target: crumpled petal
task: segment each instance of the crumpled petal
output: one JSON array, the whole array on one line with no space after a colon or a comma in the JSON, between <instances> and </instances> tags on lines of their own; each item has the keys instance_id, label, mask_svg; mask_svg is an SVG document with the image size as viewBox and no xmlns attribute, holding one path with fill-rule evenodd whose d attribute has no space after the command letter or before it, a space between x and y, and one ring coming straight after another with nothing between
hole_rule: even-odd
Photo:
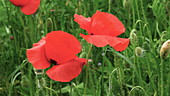
<instances>
[{"instance_id":1,"label":"crumpled petal","mask_svg":"<svg viewBox=\"0 0 170 96\"><path fill-rule=\"evenodd\" d=\"M38 43L34 43L33 46L34 47L41 45L45 43L45 37L43 37Z\"/></svg>"},{"instance_id":2,"label":"crumpled petal","mask_svg":"<svg viewBox=\"0 0 170 96\"><path fill-rule=\"evenodd\" d=\"M121 41L121 43L119 43L114 46L111 46L117 51L122 51L126 49L128 47L130 40L125 38L119 38L117 39Z\"/></svg>"},{"instance_id":3,"label":"crumpled petal","mask_svg":"<svg viewBox=\"0 0 170 96\"><path fill-rule=\"evenodd\" d=\"M31 1L27 4L21 7L21 11L25 14L28 15L34 14L37 10L40 4L40 0L29 0Z\"/></svg>"},{"instance_id":4,"label":"crumpled petal","mask_svg":"<svg viewBox=\"0 0 170 96\"><path fill-rule=\"evenodd\" d=\"M46 72L49 77L53 80L63 82L68 82L75 78L81 73L83 66L85 63L84 61L86 60L82 58L75 58L77 59L73 59L65 63L60 65L56 65L52 67L52 68L47 71Z\"/></svg>"},{"instance_id":5,"label":"crumpled petal","mask_svg":"<svg viewBox=\"0 0 170 96\"><path fill-rule=\"evenodd\" d=\"M27 49L26 53L28 60L33 66L34 68L39 69L44 69L49 67L50 65L49 61L47 59L45 52L45 38L42 38L39 42L33 45L34 47L30 49Z\"/></svg>"},{"instance_id":6,"label":"crumpled petal","mask_svg":"<svg viewBox=\"0 0 170 96\"><path fill-rule=\"evenodd\" d=\"M80 29L81 28L87 31L89 35L90 33L91 19L90 17L86 18L81 15L75 14L74 15L74 21L78 23L80 25Z\"/></svg>"},{"instance_id":7,"label":"crumpled petal","mask_svg":"<svg viewBox=\"0 0 170 96\"><path fill-rule=\"evenodd\" d=\"M29 0L10 0L10 1L13 5L21 7L25 5L31 1Z\"/></svg>"},{"instance_id":8,"label":"crumpled petal","mask_svg":"<svg viewBox=\"0 0 170 96\"><path fill-rule=\"evenodd\" d=\"M111 14L103 12L98 11L92 16L91 21L91 25L90 29L91 27L90 32L93 33L95 35L106 35L113 36L117 36L125 32L125 30L124 26L119 19L115 16Z\"/></svg>"},{"instance_id":9,"label":"crumpled petal","mask_svg":"<svg viewBox=\"0 0 170 96\"><path fill-rule=\"evenodd\" d=\"M72 35L68 33L61 31L53 31L49 33L46 36L46 41L45 48L46 54L48 58L49 61L50 59L54 60L59 64L63 63L70 60L74 58L77 58L76 54L78 54L81 50L81 46L79 41Z\"/></svg>"},{"instance_id":10,"label":"crumpled petal","mask_svg":"<svg viewBox=\"0 0 170 96\"><path fill-rule=\"evenodd\" d=\"M104 35L85 35L80 33L80 36L84 38L87 42L92 44L98 47L103 47L107 45L114 46L115 46L115 45L120 43L120 40L117 39L117 37L115 37Z\"/></svg>"}]
</instances>

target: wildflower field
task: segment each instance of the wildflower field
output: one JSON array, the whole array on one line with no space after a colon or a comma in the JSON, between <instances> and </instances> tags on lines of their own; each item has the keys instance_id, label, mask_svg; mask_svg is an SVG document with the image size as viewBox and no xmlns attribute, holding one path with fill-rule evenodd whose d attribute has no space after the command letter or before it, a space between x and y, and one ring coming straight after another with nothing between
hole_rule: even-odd
<instances>
[{"instance_id":1,"label":"wildflower field","mask_svg":"<svg viewBox=\"0 0 170 96\"><path fill-rule=\"evenodd\" d=\"M0 3L0 96L170 96L170 25L170 0L1 0Z\"/></svg>"}]
</instances>

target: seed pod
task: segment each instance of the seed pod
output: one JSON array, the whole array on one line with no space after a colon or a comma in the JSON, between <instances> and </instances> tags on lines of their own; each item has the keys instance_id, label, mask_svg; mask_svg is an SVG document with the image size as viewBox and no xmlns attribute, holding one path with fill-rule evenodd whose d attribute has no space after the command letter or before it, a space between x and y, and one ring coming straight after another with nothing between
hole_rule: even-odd
<instances>
[{"instance_id":1,"label":"seed pod","mask_svg":"<svg viewBox=\"0 0 170 96\"><path fill-rule=\"evenodd\" d=\"M167 58L170 52L170 40L166 40L168 41L164 42L160 50L160 57L163 59Z\"/></svg>"},{"instance_id":2,"label":"seed pod","mask_svg":"<svg viewBox=\"0 0 170 96\"><path fill-rule=\"evenodd\" d=\"M144 51L141 47L137 47L136 46L135 51L136 56L142 56Z\"/></svg>"}]
</instances>

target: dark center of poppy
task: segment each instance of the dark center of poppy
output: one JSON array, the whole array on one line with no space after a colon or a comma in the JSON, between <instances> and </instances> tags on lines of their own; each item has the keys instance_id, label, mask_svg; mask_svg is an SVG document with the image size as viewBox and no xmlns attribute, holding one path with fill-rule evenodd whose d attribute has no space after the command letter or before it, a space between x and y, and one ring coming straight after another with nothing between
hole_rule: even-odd
<instances>
[{"instance_id":1,"label":"dark center of poppy","mask_svg":"<svg viewBox=\"0 0 170 96\"><path fill-rule=\"evenodd\" d=\"M56 61L51 59L50 60L51 64L58 65Z\"/></svg>"},{"instance_id":2,"label":"dark center of poppy","mask_svg":"<svg viewBox=\"0 0 170 96\"><path fill-rule=\"evenodd\" d=\"M90 33L90 35L95 35L92 33Z\"/></svg>"}]
</instances>

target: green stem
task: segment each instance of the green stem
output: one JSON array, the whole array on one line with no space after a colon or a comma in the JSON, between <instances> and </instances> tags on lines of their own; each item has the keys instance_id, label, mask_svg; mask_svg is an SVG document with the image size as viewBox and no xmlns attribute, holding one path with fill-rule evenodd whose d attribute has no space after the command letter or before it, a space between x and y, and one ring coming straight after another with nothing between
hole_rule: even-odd
<instances>
[{"instance_id":1,"label":"green stem","mask_svg":"<svg viewBox=\"0 0 170 96\"><path fill-rule=\"evenodd\" d=\"M109 0L108 3L109 7L108 5L108 11L110 14L111 8L111 0Z\"/></svg>"},{"instance_id":2,"label":"green stem","mask_svg":"<svg viewBox=\"0 0 170 96\"><path fill-rule=\"evenodd\" d=\"M85 85L84 92L84 96L86 96L86 91L88 79L89 67L88 62L88 58L89 60L91 50L93 45L91 44L89 49L88 52L86 60L87 60L86 69L86 74Z\"/></svg>"},{"instance_id":3,"label":"green stem","mask_svg":"<svg viewBox=\"0 0 170 96\"><path fill-rule=\"evenodd\" d=\"M163 85L164 87L163 83L164 83L163 79L164 81L163 76L164 78L163 74L163 70L164 60L161 59L160 67L161 69L160 70L161 74L160 79L160 87L161 95L159 96L164 96L164 91L163 93L164 88Z\"/></svg>"}]
</instances>

